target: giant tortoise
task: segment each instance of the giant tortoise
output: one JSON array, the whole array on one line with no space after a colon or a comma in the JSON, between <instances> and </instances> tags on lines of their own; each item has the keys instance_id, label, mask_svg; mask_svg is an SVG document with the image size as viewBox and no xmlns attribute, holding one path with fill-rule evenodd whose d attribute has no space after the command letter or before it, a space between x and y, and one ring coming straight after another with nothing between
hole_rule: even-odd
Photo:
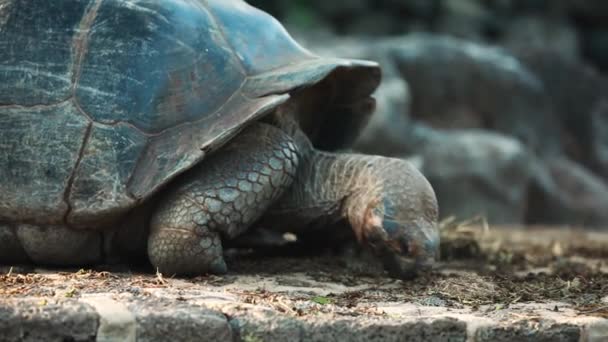
<instances>
[{"instance_id":1,"label":"giant tortoise","mask_svg":"<svg viewBox=\"0 0 608 342\"><path fill-rule=\"evenodd\" d=\"M273 17L239 0L5 0L0 7L0 264L29 263L52 265L85 265L131 258L140 249L156 269L167 274L186 275L227 272L222 244L258 226L277 232L314 232L330 238L333 225L347 222L359 243L377 255L391 275L408 277L430 265L436 257L438 245L437 206L433 190L424 177L404 160L335 152L349 147L375 108L371 95L381 79L378 65L372 62L319 57L299 46Z\"/></svg>"}]
</instances>

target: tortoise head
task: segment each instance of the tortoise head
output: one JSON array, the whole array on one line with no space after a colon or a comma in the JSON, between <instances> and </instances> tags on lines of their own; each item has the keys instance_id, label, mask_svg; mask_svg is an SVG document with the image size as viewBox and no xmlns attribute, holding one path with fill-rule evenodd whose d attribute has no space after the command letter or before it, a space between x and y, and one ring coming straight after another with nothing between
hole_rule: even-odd
<instances>
[{"instance_id":1,"label":"tortoise head","mask_svg":"<svg viewBox=\"0 0 608 342\"><path fill-rule=\"evenodd\" d=\"M370 218L365 229L365 243L381 260L387 272L394 277L404 279L411 279L421 272L431 269L439 255L439 237L437 225L422 218L413 221L403 220L392 214L392 208L387 210L390 206L384 205L384 212L377 208L372 210L373 214Z\"/></svg>"},{"instance_id":2,"label":"tortoise head","mask_svg":"<svg viewBox=\"0 0 608 342\"><path fill-rule=\"evenodd\" d=\"M420 273L430 269L439 256L439 233L437 221L438 208L434 191L424 176L406 161L384 158L388 165L375 172L377 177L382 178L383 184L380 191L376 191L376 200L364 200L367 204L363 218L352 224L359 242L370 249L383 263L385 269L393 277L404 279L411 279Z\"/></svg>"}]
</instances>

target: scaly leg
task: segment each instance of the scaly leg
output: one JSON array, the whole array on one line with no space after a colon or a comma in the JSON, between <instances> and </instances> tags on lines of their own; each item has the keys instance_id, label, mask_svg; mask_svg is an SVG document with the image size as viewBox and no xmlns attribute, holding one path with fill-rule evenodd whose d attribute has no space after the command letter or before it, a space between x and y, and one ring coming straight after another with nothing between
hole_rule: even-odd
<instances>
[{"instance_id":1,"label":"scaly leg","mask_svg":"<svg viewBox=\"0 0 608 342\"><path fill-rule=\"evenodd\" d=\"M168 274L177 274L226 273L227 267L223 258L222 238L231 239L242 233L264 213L284 192L292 183L296 172L298 159L295 146L291 138L278 128L267 124L257 123L247 128L218 151L186 174L177 182L162 201L151 221L148 254L151 262L161 272Z\"/></svg>"}]
</instances>

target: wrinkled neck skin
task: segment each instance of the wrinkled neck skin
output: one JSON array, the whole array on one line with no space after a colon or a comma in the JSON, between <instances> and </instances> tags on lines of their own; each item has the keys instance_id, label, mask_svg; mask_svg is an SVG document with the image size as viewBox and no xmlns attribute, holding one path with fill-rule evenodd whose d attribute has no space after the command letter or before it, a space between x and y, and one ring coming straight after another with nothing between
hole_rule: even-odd
<instances>
[{"instance_id":1,"label":"wrinkled neck skin","mask_svg":"<svg viewBox=\"0 0 608 342\"><path fill-rule=\"evenodd\" d=\"M313 236L332 241L338 236L335 223L344 222L349 224L356 238L361 245L368 248L382 260L385 268L392 275L404 279L413 277L421 270L430 268L438 257L439 237L437 224L438 208L434 191L424 176L408 162L402 159L356 154L326 152L315 149L297 122L297 109L286 107L284 111L278 111L273 117L274 123L293 138L298 150L298 169L293 184L268 212L260 223L265 228L283 232L306 234L313 232Z\"/></svg>"},{"instance_id":2,"label":"wrinkled neck skin","mask_svg":"<svg viewBox=\"0 0 608 342\"><path fill-rule=\"evenodd\" d=\"M358 155L329 153L316 150L309 145L306 149L300 149L300 156L299 169L292 186L271 211L271 215L277 217L277 222L287 225L296 233L308 229L319 229L337 222L346 218L356 232L361 225L367 205L362 199L377 197L383 185L371 176L364 166L373 158L366 158Z\"/></svg>"},{"instance_id":3,"label":"wrinkled neck skin","mask_svg":"<svg viewBox=\"0 0 608 342\"><path fill-rule=\"evenodd\" d=\"M435 195L429 183L409 162L400 159L349 153L332 153L316 150L302 131L293 127L289 132L297 143L300 156L299 169L292 186L271 210L269 216L275 229L286 230L296 233L326 226L345 219L350 224L357 239L361 244L366 244L369 236L369 227L384 225L391 234L390 224L398 223L401 227L410 228L407 232L408 238L418 241L436 240L437 205ZM390 241L390 237L382 237Z\"/></svg>"}]
</instances>

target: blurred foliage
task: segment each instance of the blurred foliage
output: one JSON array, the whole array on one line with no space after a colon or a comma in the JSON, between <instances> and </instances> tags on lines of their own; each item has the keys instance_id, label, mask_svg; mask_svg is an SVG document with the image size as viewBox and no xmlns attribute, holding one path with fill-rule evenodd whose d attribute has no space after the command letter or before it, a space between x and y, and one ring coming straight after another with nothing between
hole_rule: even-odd
<instances>
[{"instance_id":1,"label":"blurred foliage","mask_svg":"<svg viewBox=\"0 0 608 342\"><path fill-rule=\"evenodd\" d=\"M284 12L284 17L286 21L294 25L305 29L314 27L319 24L320 20L318 16L310 5L307 0L294 0L287 2Z\"/></svg>"}]
</instances>

